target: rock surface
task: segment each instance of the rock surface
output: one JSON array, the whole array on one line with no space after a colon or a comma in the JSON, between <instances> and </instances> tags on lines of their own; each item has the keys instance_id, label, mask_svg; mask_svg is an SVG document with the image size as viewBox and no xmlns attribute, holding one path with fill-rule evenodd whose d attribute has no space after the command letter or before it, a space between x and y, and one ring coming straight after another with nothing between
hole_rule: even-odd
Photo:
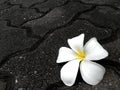
<instances>
[{"instance_id":1,"label":"rock surface","mask_svg":"<svg viewBox=\"0 0 120 90\"><path fill-rule=\"evenodd\" d=\"M5 2L7 0L0 0L0 4Z\"/></svg>"},{"instance_id":2,"label":"rock surface","mask_svg":"<svg viewBox=\"0 0 120 90\"><path fill-rule=\"evenodd\" d=\"M65 25L72 20L72 19L77 13L82 12L90 8L90 6L85 5L78 3L73 3L71 2L63 6L59 7L53 9L43 17L35 20L33 20L24 24L24 26L29 27L31 27L35 33L36 34L42 36L48 32L49 30L59 28L57 27L61 27Z\"/></svg>"},{"instance_id":3,"label":"rock surface","mask_svg":"<svg viewBox=\"0 0 120 90\"><path fill-rule=\"evenodd\" d=\"M116 10L110 7L104 6L97 6L95 9L89 12L83 13L84 14L80 15L80 18L83 18L89 20L94 23L100 26L106 27L114 29L120 28L120 21L119 23L120 15L120 10Z\"/></svg>"},{"instance_id":4,"label":"rock surface","mask_svg":"<svg viewBox=\"0 0 120 90\"><path fill-rule=\"evenodd\" d=\"M120 4L119 0L81 0L83 2L87 4L93 4L104 5L108 5L118 8L120 8ZM79 1L81 1L79 0L77 0Z\"/></svg>"},{"instance_id":5,"label":"rock surface","mask_svg":"<svg viewBox=\"0 0 120 90\"><path fill-rule=\"evenodd\" d=\"M33 1L29 0L10 0L10 3L13 4L20 4L25 7L30 7L30 6L38 3L42 3L47 0L31 0Z\"/></svg>"},{"instance_id":6,"label":"rock surface","mask_svg":"<svg viewBox=\"0 0 120 90\"><path fill-rule=\"evenodd\" d=\"M27 9L23 8L19 8L21 7L18 5L14 5L16 6L13 6L10 8L5 9L0 11L0 19L3 20L7 20L11 22L11 25L16 26L22 26L20 25L26 22L26 21L34 19L42 16L44 14L40 13L37 13L35 9L29 9L25 8Z\"/></svg>"},{"instance_id":7,"label":"rock surface","mask_svg":"<svg viewBox=\"0 0 120 90\"><path fill-rule=\"evenodd\" d=\"M0 90L114 90L119 90L120 86L120 28L120 24L119 22L120 18L120 14L119 5L120 1L116 0L31 0L0 0ZM70 87L65 86L60 79L60 69L65 64L57 64L56 61L58 53L59 48L63 46L69 47L67 43L67 39L74 37L81 34L81 33L85 33L85 43L92 37L96 37L98 40L109 53L109 57L105 59L96 62L102 65L106 68L106 73L103 79L99 84L95 86L91 86L85 83L82 79L80 73L78 73L78 76L74 86Z\"/></svg>"},{"instance_id":8,"label":"rock surface","mask_svg":"<svg viewBox=\"0 0 120 90\"><path fill-rule=\"evenodd\" d=\"M26 34L25 30L15 28L7 26L7 22L5 21L0 21L0 62L9 55L16 52L17 51L24 50L24 49L29 47L33 45L31 44L33 44L38 40L30 38L26 36Z\"/></svg>"},{"instance_id":9,"label":"rock surface","mask_svg":"<svg viewBox=\"0 0 120 90\"><path fill-rule=\"evenodd\" d=\"M48 11L57 7L59 7L67 3L68 0L50 0L46 1L46 2L41 4L37 4L34 6L33 7L33 8L37 8L40 12L48 12Z\"/></svg>"}]
</instances>

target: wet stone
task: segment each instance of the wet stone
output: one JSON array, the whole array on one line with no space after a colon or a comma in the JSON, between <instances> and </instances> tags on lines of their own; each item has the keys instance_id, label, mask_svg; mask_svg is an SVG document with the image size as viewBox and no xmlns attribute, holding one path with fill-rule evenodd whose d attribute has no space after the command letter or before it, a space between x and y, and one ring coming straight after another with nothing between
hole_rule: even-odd
<instances>
[{"instance_id":1,"label":"wet stone","mask_svg":"<svg viewBox=\"0 0 120 90\"><path fill-rule=\"evenodd\" d=\"M59 7L58 7L52 10L43 17L35 20L33 20L24 24L25 27L31 27L35 34L37 35L44 36L49 30L59 28L57 27L61 27L65 25L69 22L70 22L73 17L79 12L82 12L90 8L90 6L81 4L79 3L75 3L71 2L63 6Z\"/></svg>"}]
</instances>

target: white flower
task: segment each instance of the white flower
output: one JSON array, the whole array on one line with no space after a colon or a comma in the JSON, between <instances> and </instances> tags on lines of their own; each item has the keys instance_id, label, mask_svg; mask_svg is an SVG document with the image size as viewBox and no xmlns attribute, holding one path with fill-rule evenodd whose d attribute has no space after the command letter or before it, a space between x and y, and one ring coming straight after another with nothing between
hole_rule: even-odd
<instances>
[{"instance_id":1,"label":"white flower","mask_svg":"<svg viewBox=\"0 0 120 90\"><path fill-rule=\"evenodd\" d=\"M92 60L96 60L96 61L107 57L108 56L108 52L99 44L96 38L91 38L84 46L83 48L84 38L84 34L82 34L78 36L71 39L68 39L68 43L71 48L72 49L70 49L66 47L61 47L59 50L59 52L58 57L56 62L59 63L70 61L64 65L61 70L60 75L61 79L65 85L70 86L72 86L75 82L77 76L78 70L79 66L80 68L81 75L83 79L86 83L87 83L91 85L95 85L99 83L102 80L105 73L105 68L99 64L96 63L91 61Z\"/></svg>"}]
</instances>

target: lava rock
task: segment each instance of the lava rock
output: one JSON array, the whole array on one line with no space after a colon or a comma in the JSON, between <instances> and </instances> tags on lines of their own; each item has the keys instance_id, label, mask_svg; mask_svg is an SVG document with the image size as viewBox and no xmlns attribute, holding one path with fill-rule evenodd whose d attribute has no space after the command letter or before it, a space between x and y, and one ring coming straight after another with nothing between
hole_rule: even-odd
<instances>
[{"instance_id":1,"label":"lava rock","mask_svg":"<svg viewBox=\"0 0 120 90\"><path fill-rule=\"evenodd\" d=\"M86 84L84 81L80 80L82 81L78 83L78 84L71 87L65 87L67 86L59 87L56 88L58 90L75 90L73 89L80 90L78 89L83 90L111 90L116 89L114 90L119 90L120 86L119 87L120 83L119 75L116 74L113 69L109 68L106 68L106 72L104 77L102 81L97 85L93 86ZM55 88L55 86L53 87L51 88ZM60 84L56 85L57 86L60 86L58 85ZM54 90L56 89L52 89Z\"/></svg>"},{"instance_id":2,"label":"lava rock","mask_svg":"<svg viewBox=\"0 0 120 90\"><path fill-rule=\"evenodd\" d=\"M39 47L33 52L18 56L12 58L7 62L6 62L4 66L0 68L1 71L11 72L14 77L15 75L15 80L16 78L17 82L15 82L15 88L16 90L19 88L24 88L28 90L34 90L38 89L43 90L47 89L50 90L49 86L50 88L51 86L51 90L53 90L54 86L58 88L62 88L62 89L59 90L66 90L66 89L66 86L62 84L64 86L58 87L53 84L55 84L61 81L59 76L60 74L61 65L57 64L56 61L58 53L59 48L63 46L69 47L67 43L67 39L82 34L80 33L85 33L86 37L85 36L86 40L87 40L95 36L96 37L100 40L104 40L102 39L107 38L111 35L111 31L106 29L100 28L93 25L87 21L83 20L77 20L71 25L57 30L50 34L48 38L45 39L43 43L41 43ZM115 80L119 79L117 78L119 77L115 77ZM77 84L77 86L75 88L79 86ZM99 88L99 84L98 87L95 88ZM103 86L104 84L100 85ZM112 87L117 88L113 86L112 86ZM61 87L65 87L65 88L63 88ZM88 88L90 87L85 87ZM107 80L106 82L108 82ZM84 85L86 85L85 83ZM104 87L106 87L105 85ZM116 86L118 87L120 86ZM81 88L80 86L79 88ZM72 88L70 89L72 90Z\"/></svg>"},{"instance_id":3,"label":"lava rock","mask_svg":"<svg viewBox=\"0 0 120 90\"><path fill-rule=\"evenodd\" d=\"M40 35L41 37L45 35L49 30L55 29L62 26L66 25L67 23L71 21L71 20L76 14L84 11L90 8L92 6L86 5L84 5L80 3L75 3L71 2L63 6L59 7L56 8L52 10L43 17L35 20L30 21L24 24L25 27L31 27L33 31L36 35Z\"/></svg>"},{"instance_id":4,"label":"lava rock","mask_svg":"<svg viewBox=\"0 0 120 90\"><path fill-rule=\"evenodd\" d=\"M11 5L6 2L7 3L4 3L0 4L0 13L2 9L3 10L11 7L13 5Z\"/></svg>"},{"instance_id":5,"label":"lava rock","mask_svg":"<svg viewBox=\"0 0 120 90\"><path fill-rule=\"evenodd\" d=\"M19 4L25 7L29 7L34 4L38 3L42 3L46 0L11 0L9 1L13 4Z\"/></svg>"},{"instance_id":6,"label":"lava rock","mask_svg":"<svg viewBox=\"0 0 120 90\"><path fill-rule=\"evenodd\" d=\"M47 12L52 9L62 5L66 3L68 0L48 0L47 2L40 4L35 5L33 8L35 8L39 9L40 12Z\"/></svg>"},{"instance_id":7,"label":"lava rock","mask_svg":"<svg viewBox=\"0 0 120 90\"><path fill-rule=\"evenodd\" d=\"M38 13L34 10L36 9L29 9L25 8L27 9L23 8L20 8L20 6L16 5L10 8L6 9L5 9L0 12L0 19L3 20L8 20L12 23L10 24L14 26L19 26L28 21L42 16L44 14L40 13Z\"/></svg>"},{"instance_id":8,"label":"lava rock","mask_svg":"<svg viewBox=\"0 0 120 90\"><path fill-rule=\"evenodd\" d=\"M36 39L28 38L26 35L25 30L14 28L7 26L7 22L3 21L0 21L0 63L1 61L1 60L5 58L6 56L15 52L18 51L22 50L31 46L37 41Z\"/></svg>"},{"instance_id":9,"label":"lava rock","mask_svg":"<svg viewBox=\"0 0 120 90\"><path fill-rule=\"evenodd\" d=\"M114 90L112 89L119 90L120 88L120 55L119 57L120 52L119 48L120 40L120 26L119 22L120 16L119 4L118 0L68 0L12 0L6 1L2 0L0 3L0 20L4 20L0 22L0 88L11 90L80 90ZM58 54L59 48L64 46L65 47L69 47L68 42L67 44L67 39L72 38L81 34L81 33L85 33L85 44L91 37L96 37L98 40L109 53L108 57L102 60L95 61L100 64L106 68L106 73L102 81L98 85L94 86L89 85L84 82L81 77L80 73L79 71L77 79L75 83L72 87L68 87L64 85L60 78L60 71L62 67L65 63L61 64L57 64L56 61ZM38 39L40 40L35 40Z\"/></svg>"},{"instance_id":10,"label":"lava rock","mask_svg":"<svg viewBox=\"0 0 120 90\"><path fill-rule=\"evenodd\" d=\"M120 30L118 30L118 32L117 30L115 34L112 38L111 36L111 40L113 37L114 39L109 42L108 41L105 45L104 43L104 47L106 47L107 51L108 49L109 55L108 59L111 60L115 61L119 63L120 63Z\"/></svg>"},{"instance_id":11,"label":"lava rock","mask_svg":"<svg viewBox=\"0 0 120 90\"><path fill-rule=\"evenodd\" d=\"M13 90L14 88L14 76L13 76L10 74L6 72L0 72L0 90Z\"/></svg>"},{"instance_id":12,"label":"lava rock","mask_svg":"<svg viewBox=\"0 0 120 90\"><path fill-rule=\"evenodd\" d=\"M91 4L104 5L110 5L115 7L120 8L120 4L119 0L81 0L83 2L87 4ZM79 1L80 1L80 0L76 0Z\"/></svg>"},{"instance_id":13,"label":"lava rock","mask_svg":"<svg viewBox=\"0 0 120 90\"><path fill-rule=\"evenodd\" d=\"M84 13L81 15L80 14L80 18L83 18L89 20L95 24L97 24L97 25L109 28L115 29L120 28L120 21L119 23L120 17L120 10L116 10L112 8L105 6L97 6L94 10Z\"/></svg>"}]
</instances>

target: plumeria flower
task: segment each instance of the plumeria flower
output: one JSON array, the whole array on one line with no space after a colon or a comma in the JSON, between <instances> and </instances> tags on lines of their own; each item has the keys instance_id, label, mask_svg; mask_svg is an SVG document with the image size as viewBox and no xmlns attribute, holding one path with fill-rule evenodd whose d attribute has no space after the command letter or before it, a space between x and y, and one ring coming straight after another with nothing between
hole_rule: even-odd
<instances>
[{"instance_id":1,"label":"plumeria flower","mask_svg":"<svg viewBox=\"0 0 120 90\"><path fill-rule=\"evenodd\" d=\"M77 75L79 67L80 69L81 75L84 81L89 84L91 85L95 85L99 83L102 80L105 73L105 68L99 64L98 64L94 62L91 61L95 61L106 58L108 56L108 52L101 46L95 37L90 39L83 47L84 40L84 36L86 35L82 34L78 36L71 39L68 39L68 43L71 48L72 49L65 47L61 47L59 50L59 52L58 57L56 62L59 63L67 62L67 61L69 62L65 64L62 68L60 72L60 75L61 79L65 85L70 86L72 86L75 82Z\"/></svg>"}]
</instances>

